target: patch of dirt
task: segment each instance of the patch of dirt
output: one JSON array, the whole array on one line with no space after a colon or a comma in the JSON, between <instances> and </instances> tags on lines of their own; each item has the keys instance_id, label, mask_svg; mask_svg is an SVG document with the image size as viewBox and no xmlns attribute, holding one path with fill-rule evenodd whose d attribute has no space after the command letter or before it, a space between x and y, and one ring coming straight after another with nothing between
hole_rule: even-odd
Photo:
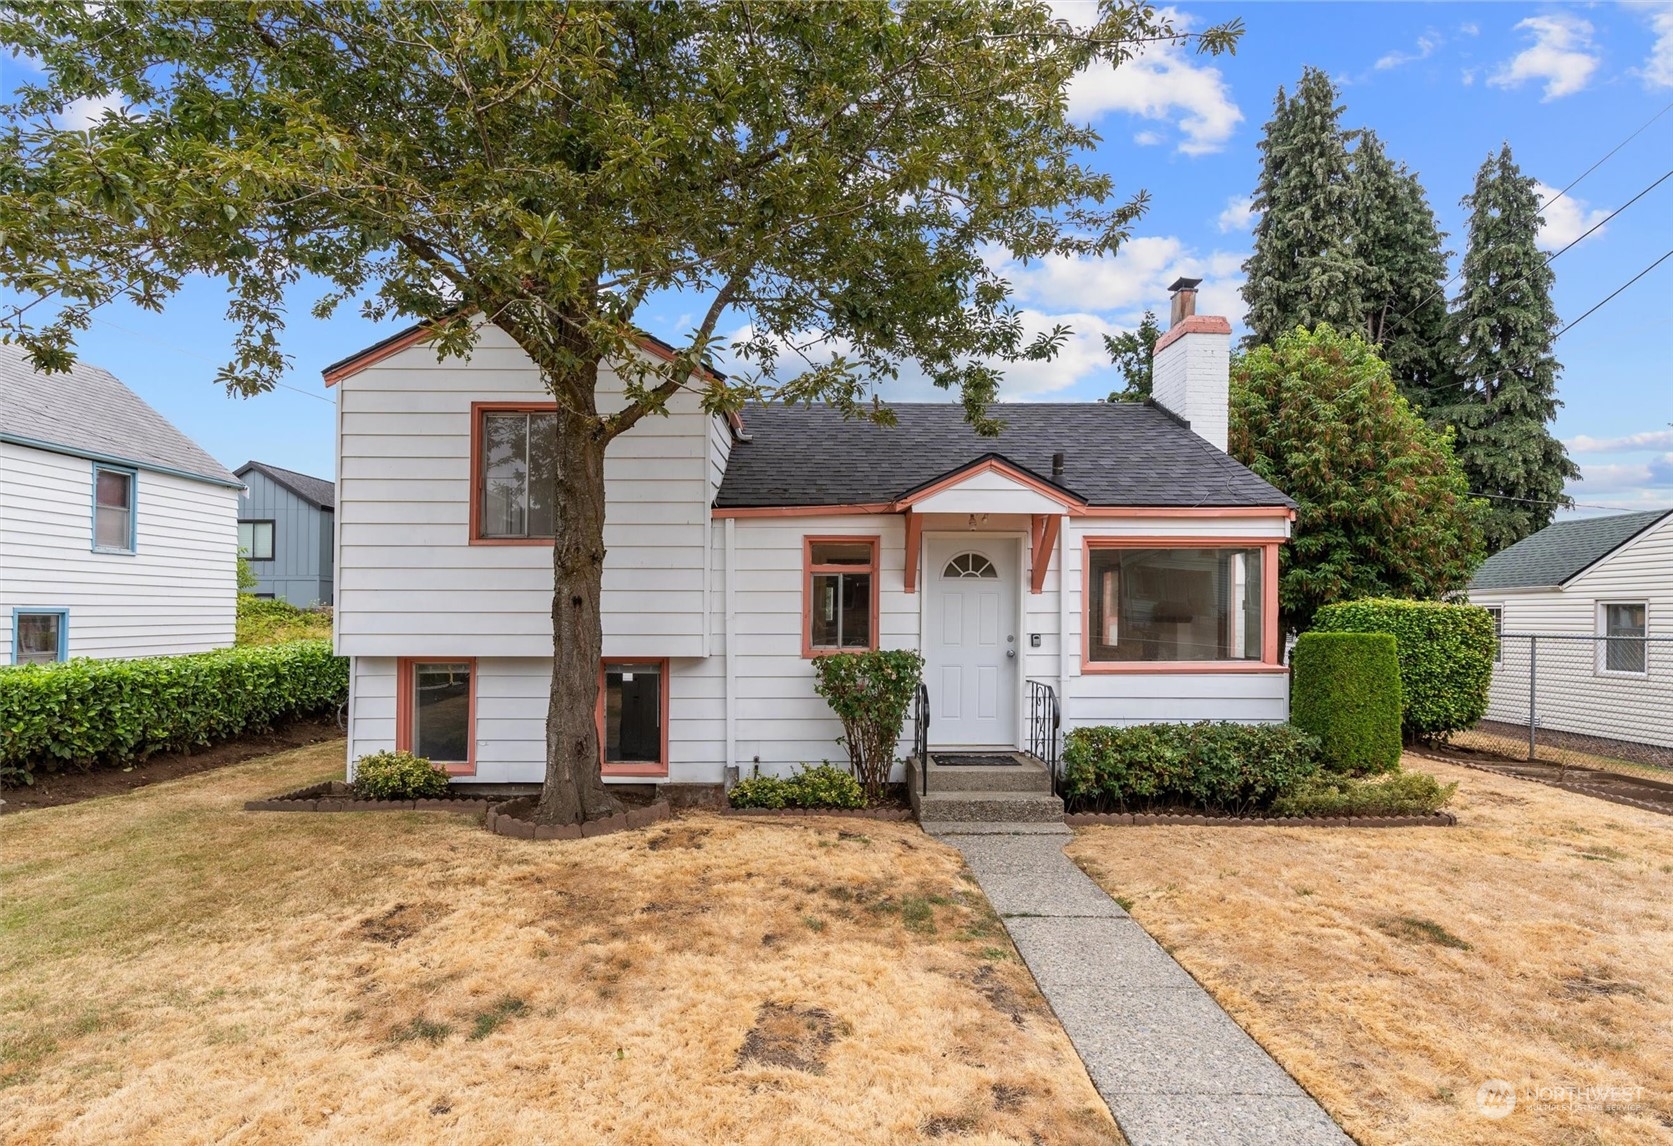
<instances>
[{"instance_id":1,"label":"patch of dirt","mask_svg":"<svg viewBox=\"0 0 1673 1146\"><path fill-rule=\"evenodd\" d=\"M926 1138L937 1138L954 1135L962 1135L975 1130L979 1124L979 1119L969 1114L938 1115L922 1123L921 1132Z\"/></svg>"},{"instance_id":2,"label":"patch of dirt","mask_svg":"<svg viewBox=\"0 0 1673 1146\"><path fill-rule=\"evenodd\" d=\"M826 1053L842 1032L842 1025L824 1008L765 1002L758 1009L756 1022L737 1051L735 1069L742 1069L749 1064L786 1068L812 1074L824 1073Z\"/></svg>"},{"instance_id":3,"label":"patch of dirt","mask_svg":"<svg viewBox=\"0 0 1673 1146\"><path fill-rule=\"evenodd\" d=\"M689 849L700 849L704 846L703 841L712 831L708 828L687 827L682 825L665 831L646 840L645 846L650 850L661 850L666 848Z\"/></svg>"},{"instance_id":4,"label":"patch of dirt","mask_svg":"<svg viewBox=\"0 0 1673 1146\"><path fill-rule=\"evenodd\" d=\"M40 774L32 786L4 789L0 794L6 813L70 804L98 797L120 794L161 782L237 764L259 757L345 737L332 718L298 721L268 733L237 738L193 753L161 753L127 770L113 768Z\"/></svg>"},{"instance_id":5,"label":"patch of dirt","mask_svg":"<svg viewBox=\"0 0 1673 1146\"><path fill-rule=\"evenodd\" d=\"M435 915L434 909L427 905L416 905L401 903L380 914L363 920L358 927L365 941L393 946L415 935L431 922Z\"/></svg>"},{"instance_id":6,"label":"patch of dirt","mask_svg":"<svg viewBox=\"0 0 1673 1146\"><path fill-rule=\"evenodd\" d=\"M1608 997L1621 995L1644 996L1644 989L1636 984L1616 980L1607 968L1589 968L1564 980L1564 992L1574 998L1596 997Z\"/></svg>"},{"instance_id":7,"label":"patch of dirt","mask_svg":"<svg viewBox=\"0 0 1673 1146\"><path fill-rule=\"evenodd\" d=\"M1025 1014L1033 1009L1030 1003L998 973L993 964L985 964L976 971L972 981L975 988L995 1010L1010 1017L1013 1023L1022 1025Z\"/></svg>"},{"instance_id":8,"label":"patch of dirt","mask_svg":"<svg viewBox=\"0 0 1673 1146\"><path fill-rule=\"evenodd\" d=\"M1001 1084L995 1084L992 1088L992 1100L994 1109L1001 1111L1013 1111L1019 1109L1030 1092L1024 1087Z\"/></svg>"}]
</instances>

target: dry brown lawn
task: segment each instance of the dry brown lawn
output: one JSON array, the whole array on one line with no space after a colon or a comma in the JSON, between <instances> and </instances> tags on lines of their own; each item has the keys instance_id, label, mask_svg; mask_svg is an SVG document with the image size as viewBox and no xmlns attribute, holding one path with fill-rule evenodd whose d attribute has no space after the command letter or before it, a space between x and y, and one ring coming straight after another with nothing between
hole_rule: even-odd
<instances>
[{"instance_id":1,"label":"dry brown lawn","mask_svg":"<svg viewBox=\"0 0 1673 1146\"><path fill-rule=\"evenodd\" d=\"M1673 819L1530 783L1425 760L1406 763L1459 783L1458 826L1450 829L1102 828L1080 831L1070 853L1200 980L1226 1009L1323 1103L1360 1143L1667 1143L1673 1140ZM1485 1079L1505 1079L1517 1088L1517 1108L1500 1122L1479 1115L1475 1093Z\"/></svg>"},{"instance_id":2,"label":"dry brown lawn","mask_svg":"<svg viewBox=\"0 0 1673 1146\"><path fill-rule=\"evenodd\" d=\"M473 817L418 813L302 814L242 813L241 802L335 774L341 746L333 743L85 804L7 815L0 827L0 1140L7 1142L351 1142L690 1143L914 1142L944 1136L971 1142L1104 1143L1120 1138L1083 1068L954 852L906 825L830 820L785 824L697 815L645 831L571 843L539 844L487 835Z\"/></svg>"}]
</instances>

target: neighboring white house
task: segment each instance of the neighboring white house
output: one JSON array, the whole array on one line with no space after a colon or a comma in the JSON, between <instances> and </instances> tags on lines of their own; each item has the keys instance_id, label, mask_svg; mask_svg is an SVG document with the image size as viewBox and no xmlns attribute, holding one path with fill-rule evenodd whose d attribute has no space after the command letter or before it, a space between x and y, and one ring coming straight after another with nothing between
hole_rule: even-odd
<instances>
[{"instance_id":1,"label":"neighboring white house","mask_svg":"<svg viewBox=\"0 0 1673 1146\"><path fill-rule=\"evenodd\" d=\"M1288 536L1294 503L1225 454L1229 323L1193 313L1195 281L1179 283L1173 326L1156 345L1156 404L1005 404L1000 437L976 437L956 404L896 404L897 427L847 421L828 406L753 407L734 420L704 414L689 393L615 440L607 451L601 731L608 778L718 784L728 766L783 773L800 763L843 759L838 724L813 687L813 658L835 649L916 648L926 656L933 747L1021 748L1027 735L1029 681L1056 692L1067 725L1208 719L1271 722L1288 718L1288 676L1279 659L1276 599L1278 548ZM336 647L352 660L348 759L395 746L419 752L480 783L541 780L551 648L551 524L540 441L552 404L531 361L501 331L486 325L469 360L439 360L418 327L327 369L338 395ZM600 409L620 406L621 382L601 371ZM645 354L668 353L647 338Z\"/></svg>"},{"instance_id":2,"label":"neighboring white house","mask_svg":"<svg viewBox=\"0 0 1673 1146\"><path fill-rule=\"evenodd\" d=\"M16 347L0 345L0 663L48 662L74 657L131 657L204 651L229 646L235 638L238 480L108 372L79 362L68 373L40 374Z\"/></svg>"},{"instance_id":3,"label":"neighboring white house","mask_svg":"<svg viewBox=\"0 0 1673 1146\"><path fill-rule=\"evenodd\" d=\"M1490 610L1503 637L1491 691L1487 720L1527 726L1531 693L1539 728L1673 748L1673 509L1559 521L1488 558L1469 585L1469 601Z\"/></svg>"}]
</instances>

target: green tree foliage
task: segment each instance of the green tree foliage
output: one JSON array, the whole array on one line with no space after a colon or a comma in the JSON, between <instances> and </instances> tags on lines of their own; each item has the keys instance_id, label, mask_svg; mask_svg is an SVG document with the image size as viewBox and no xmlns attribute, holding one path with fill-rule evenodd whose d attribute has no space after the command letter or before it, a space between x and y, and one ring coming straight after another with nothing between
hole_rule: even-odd
<instances>
[{"instance_id":1,"label":"green tree foliage","mask_svg":"<svg viewBox=\"0 0 1673 1146\"><path fill-rule=\"evenodd\" d=\"M1117 370L1125 381L1124 389L1110 393L1109 401L1142 402L1150 398L1152 393L1154 347L1162 332L1153 311L1146 310L1138 328L1115 336L1103 335L1105 348Z\"/></svg>"},{"instance_id":2,"label":"green tree foliage","mask_svg":"<svg viewBox=\"0 0 1673 1146\"><path fill-rule=\"evenodd\" d=\"M605 446L689 386L717 413L754 398L832 401L851 413L888 420L871 390L909 361L962 399L969 421L988 434L1000 425L988 411L1008 362L1050 359L1067 331L1028 332L986 256L996 248L1017 259L1112 254L1148 200L1115 200L1114 180L1079 161L1098 136L1069 117L1064 91L1079 73L1119 65L1147 42L1190 40L1209 53L1235 47L1237 22L1187 37L1149 3L1107 3L1089 29L1075 30L1041 3L724 3L191 5L133 1L91 5L15 3L0 10L0 45L31 53L44 77L19 89L0 157L0 284L27 297L0 322L40 368L65 369L94 309L118 298L155 310L194 273L227 282L236 332L221 382L246 394L272 387L286 366L281 344L287 293L308 275L326 284L317 317L354 298L368 317L426 319L439 356L467 355L481 323L492 322L531 356L555 399L554 660L547 728L547 776L536 818L558 824L613 814L620 807L601 782L597 725ZM680 290L702 302L670 361L639 354L635 318L647 297ZM75 99L112 93L128 108L83 131L53 130L45 120ZM723 380L697 372L719 345L720 320L749 332L733 349L742 367ZM599 367L606 360L624 377L626 405L605 413L595 401ZM801 355L811 330L841 353Z\"/></svg>"},{"instance_id":3,"label":"green tree foliage","mask_svg":"<svg viewBox=\"0 0 1673 1146\"><path fill-rule=\"evenodd\" d=\"M1431 739L1471 727L1486 714L1496 638L1491 615L1482 607L1429 601L1366 599L1333 604L1319 610L1314 619L1315 630L1336 633L1385 633L1396 637L1401 685L1403 732L1410 739Z\"/></svg>"},{"instance_id":4,"label":"green tree foliage","mask_svg":"<svg viewBox=\"0 0 1673 1146\"><path fill-rule=\"evenodd\" d=\"M1447 400L1452 351L1444 284L1448 277L1444 239L1420 182L1403 164L1390 160L1379 138L1370 130L1359 131L1351 159L1355 209L1355 251L1364 265L1364 334L1386 360L1399 391L1415 406L1426 410Z\"/></svg>"},{"instance_id":5,"label":"green tree foliage","mask_svg":"<svg viewBox=\"0 0 1673 1146\"><path fill-rule=\"evenodd\" d=\"M1397 770L1402 750L1401 715L1401 677L1395 637L1381 632L1309 632L1301 634L1292 652L1291 723L1319 739L1323 766L1334 772L1359 775Z\"/></svg>"},{"instance_id":6,"label":"green tree foliage","mask_svg":"<svg viewBox=\"0 0 1673 1146\"><path fill-rule=\"evenodd\" d=\"M1262 167L1252 206L1261 215L1254 231L1254 250L1244 266L1247 278L1242 292L1249 309L1246 321L1252 331L1248 345L1268 345L1293 328L1328 322L1353 331L1361 328L1366 310L1362 294L1367 276L1354 244L1355 182L1335 87L1323 71L1307 68L1292 98L1280 88L1261 143Z\"/></svg>"},{"instance_id":7,"label":"green tree foliage","mask_svg":"<svg viewBox=\"0 0 1673 1146\"><path fill-rule=\"evenodd\" d=\"M815 691L827 701L843 727L842 742L849 752L851 771L863 787L867 800L879 799L894 764L907 713L921 679L925 659L914 650L875 650L864 652L820 655L814 662Z\"/></svg>"},{"instance_id":8,"label":"green tree foliage","mask_svg":"<svg viewBox=\"0 0 1673 1146\"><path fill-rule=\"evenodd\" d=\"M1279 595L1282 621L1287 628L1304 629L1319 606L1363 596L1434 598L1463 587L1482 558L1479 501L1472 499L1446 433L1430 429L1395 390L1387 366L1363 340L1323 325L1313 332L1297 329L1232 361L1229 446L1232 455L1300 503L1292 541L1281 550Z\"/></svg>"},{"instance_id":9,"label":"green tree foliage","mask_svg":"<svg viewBox=\"0 0 1673 1146\"><path fill-rule=\"evenodd\" d=\"M1549 295L1555 277L1535 242L1541 220L1534 179L1523 176L1506 144L1479 169L1473 193L1462 200L1470 212L1462 291L1454 311L1456 345L1456 401L1437 412L1456 428L1456 451L1475 492L1493 499L1485 528L1488 552L1496 552L1550 524L1556 509L1572 502L1563 492L1565 482L1580 474L1549 427L1560 404L1554 393L1560 368L1552 350L1558 319Z\"/></svg>"}]
</instances>

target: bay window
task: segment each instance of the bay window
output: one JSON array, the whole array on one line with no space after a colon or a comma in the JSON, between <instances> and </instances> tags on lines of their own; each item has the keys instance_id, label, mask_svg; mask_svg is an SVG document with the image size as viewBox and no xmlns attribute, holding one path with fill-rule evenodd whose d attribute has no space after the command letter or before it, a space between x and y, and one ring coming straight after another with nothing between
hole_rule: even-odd
<instances>
[{"instance_id":1,"label":"bay window","mask_svg":"<svg viewBox=\"0 0 1673 1146\"><path fill-rule=\"evenodd\" d=\"M1262 662L1268 658L1267 627L1276 620L1267 616L1266 593L1269 574L1266 546L1162 547L1090 542L1087 551L1086 652L1089 665L1160 662Z\"/></svg>"}]
</instances>

